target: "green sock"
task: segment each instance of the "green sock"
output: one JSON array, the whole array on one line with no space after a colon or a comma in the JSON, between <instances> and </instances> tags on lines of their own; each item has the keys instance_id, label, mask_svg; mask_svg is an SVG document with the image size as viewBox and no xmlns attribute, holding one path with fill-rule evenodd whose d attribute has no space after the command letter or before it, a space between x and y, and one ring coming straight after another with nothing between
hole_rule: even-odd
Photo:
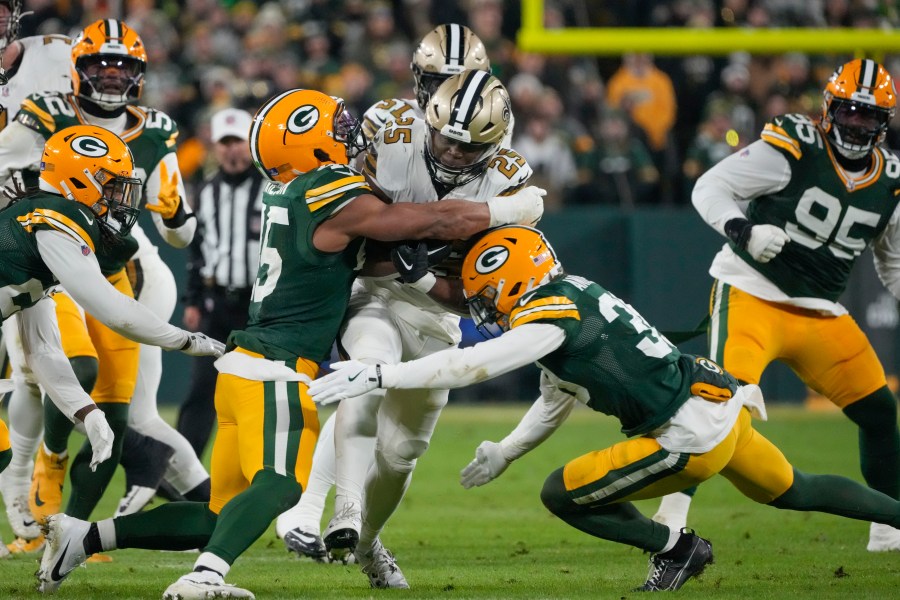
<instances>
[{"instance_id":1,"label":"green sock","mask_svg":"<svg viewBox=\"0 0 900 600\"><path fill-rule=\"evenodd\" d=\"M860 465L863 476L869 486L895 499L900 499L900 432L897 425L897 399L887 387L883 387L870 395L846 407L843 411L859 428Z\"/></svg>"},{"instance_id":2,"label":"green sock","mask_svg":"<svg viewBox=\"0 0 900 600\"><path fill-rule=\"evenodd\" d=\"M74 425L56 406L49 397L44 397L44 443L51 452L59 454L67 450L69 437L73 429ZM85 356L79 356L68 359L83 389L88 393L92 392L98 372L98 362L96 358Z\"/></svg>"},{"instance_id":3,"label":"green sock","mask_svg":"<svg viewBox=\"0 0 900 600\"><path fill-rule=\"evenodd\" d=\"M11 448L10 448L0 452L0 473L2 473L10 463L13 454Z\"/></svg>"},{"instance_id":4,"label":"green sock","mask_svg":"<svg viewBox=\"0 0 900 600\"><path fill-rule=\"evenodd\" d=\"M556 516L577 529L596 537L633 546L651 552L660 552L669 541L670 531L668 527L650 520L628 502L588 507L577 504L571 500L563 482L562 469L558 469L547 478L541 493L541 498L545 506Z\"/></svg>"},{"instance_id":5,"label":"green sock","mask_svg":"<svg viewBox=\"0 0 900 600\"><path fill-rule=\"evenodd\" d=\"M794 469L794 481L789 490L768 504L776 508L800 511L817 511L865 521L873 521L890 525L894 527L900 527L900 503L886 495L846 478L834 475L816 475L804 473Z\"/></svg>"},{"instance_id":6,"label":"green sock","mask_svg":"<svg viewBox=\"0 0 900 600\"><path fill-rule=\"evenodd\" d=\"M267 470L258 471L249 487L229 501L220 512L215 529L204 551L211 552L231 564L265 532L273 520L280 514L297 503L301 494L301 487L294 479L279 475Z\"/></svg>"},{"instance_id":7,"label":"green sock","mask_svg":"<svg viewBox=\"0 0 900 600\"><path fill-rule=\"evenodd\" d=\"M91 471L90 466L92 451L89 441L85 441L78 453L72 461L70 469L71 491L65 513L78 519L89 520L91 513L103 495L117 468L121 454L128 417L129 404L115 403L104 403L97 406L104 412L107 421L115 436L111 457L97 466L96 471Z\"/></svg>"},{"instance_id":8,"label":"green sock","mask_svg":"<svg viewBox=\"0 0 900 600\"><path fill-rule=\"evenodd\" d=\"M114 519L117 548L136 548L164 550L187 550L204 547L208 542L216 526L217 518L216 514L209 510L208 503L192 502L171 502L154 509Z\"/></svg>"}]
</instances>

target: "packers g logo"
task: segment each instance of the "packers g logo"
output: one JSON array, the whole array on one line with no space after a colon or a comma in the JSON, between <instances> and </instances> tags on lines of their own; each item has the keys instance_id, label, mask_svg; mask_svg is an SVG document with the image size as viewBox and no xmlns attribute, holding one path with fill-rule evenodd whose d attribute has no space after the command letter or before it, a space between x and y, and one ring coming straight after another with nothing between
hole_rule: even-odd
<instances>
[{"instance_id":1,"label":"packers g logo","mask_svg":"<svg viewBox=\"0 0 900 600\"><path fill-rule=\"evenodd\" d=\"M717 364L711 360L705 357L697 357L695 361L698 365L716 374L721 374L725 371Z\"/></svg>"},{"instance_id":2,"label":"packers g logo","mask_svg":"<svg viewBox=\"0 0 900 600\"><path fill-rule=\"evenodd\" d=\"M105 142L98 138L92 136L82 135L73 139L70 144L71 148L77 153L89 157L96 158L104 156L109 153L109 148Z\"/></svg>"},{"instance_id":3,"label":"packers g logo","mask_svg":"<svg viewBox=\"0 0 900 600\"><path fill-rule=\"evenodd\" d=\"M317 123L319 119L319 111L317 107L307 104L299 107L292 112L287 121L287 127L288 131L294 134L302 134L312 129Z\"/></svg>"},{"instance_id":4,"label":"packers g logo","mask_svg":"<svg viewBox=\"0 0 900 600\"><path fill-rule=\"evenodd\" d=\"M508 248L498 245L486 249L479 255L475 262L475 270L480 274L486 274L495 271L503 265L508 259L510 255Z\"/></svg>"}]
</instances>

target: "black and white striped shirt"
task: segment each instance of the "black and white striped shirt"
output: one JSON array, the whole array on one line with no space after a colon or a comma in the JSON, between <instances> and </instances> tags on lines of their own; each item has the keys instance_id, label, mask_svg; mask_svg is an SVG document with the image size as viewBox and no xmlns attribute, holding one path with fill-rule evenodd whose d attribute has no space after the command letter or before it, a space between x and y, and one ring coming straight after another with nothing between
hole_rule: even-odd
<instances>
[{"instance_id":1,"label":"black and white striped shirt","mask_svg":"<svg viewBox=\"0 0 900 600\"><path fill-rule=\"evenodd\" d=\"M252 165L248 170L236 175L226 174L220 170L204 183L199 192L197 210L198 230L192 246L194 256L189 267L188 293L185 300L188 305L199 305L203 288L211 285L236 291L247 290L252 287L256 277L259 259L259 250L264 179Z\"/></svg>"}]
</instances>

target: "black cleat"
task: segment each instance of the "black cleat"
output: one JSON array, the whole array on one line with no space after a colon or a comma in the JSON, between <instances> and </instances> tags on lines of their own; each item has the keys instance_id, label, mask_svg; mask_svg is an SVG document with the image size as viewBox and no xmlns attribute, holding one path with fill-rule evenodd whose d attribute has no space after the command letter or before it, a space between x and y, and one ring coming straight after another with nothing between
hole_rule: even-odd
<instances>
[{"instance_id":1,"label":"black cleat","mask_svg":"<svg viewBox=\"0 0 900 600\"><path fill-rule=\"evenodd\" d=\"M322 537L316 534L304 531L298 527L287 532L284 536L284 542L288 551L296 553L301 558L306 557L318 562L326 562L327 552Z\"/></svg>"},{"instance_id":2,"label":"black cleat","mask_svg":"<svg viewBox=\"0 0 900 600\"><path fill-rule=\"evenodd\" d=\"M682 529L680 538L675 547L667 552L652 555L650 559L650 569L647 579L643 585L633 591L672 591L680 589L689 578L700 575L708 564L713 564L713 555L711 543L707 540L696 535L693 530Z\"/></svg>"}]
</instances>

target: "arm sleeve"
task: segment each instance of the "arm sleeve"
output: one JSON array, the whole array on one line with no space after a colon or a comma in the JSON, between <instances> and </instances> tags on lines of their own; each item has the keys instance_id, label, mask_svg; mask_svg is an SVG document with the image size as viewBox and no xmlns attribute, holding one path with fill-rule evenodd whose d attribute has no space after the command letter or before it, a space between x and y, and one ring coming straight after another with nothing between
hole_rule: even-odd
<instances>
[{"instance_id":1,"label":"arm sleeve","mask_svg":"<svg viewBox=\"0 0 900 600\"><path fill-rule=\"evenodd\" d=\"M452 348L413 361L392 365L382 365L382 387L405 389L450 389L463 387L493 378L534 362L561 346L565 339L565 332L555 325L536 323L515 328L495 339L482 342L467 348Z\"/></svg>"},{"instance_id":2,"label":"arm sleeve","mask_svg":"<svg viewBox=\"0 0 900 600\"><path fill-rule=\"evenodd\" d=\"M103 277L94 254L83 255L80 243L67 234L57 231L38 231L36 235L38 250L44 262L72 298L89 313L117 333L140 343L159 346L167 350L181 349L190 338L187 332L160 319L148 309L132 298L120 293Z\"/></svg>"},{"instance_id":3,"label":"arm sleeve","mask_svg":"<svg viewBox=\"0 0 900 600\"><path fill-rule=\"evenodd\" d=\"M70 420L75 421L75 413L82 408L95 404L79 383L62 347L55 310L55 303L49 298L43 298L34 305L24 310L16 318L26 360L34 376L50 397L53 402Z\"/></svg>"},{"instance_id":4,"label":"arm sleeve","mask_svg":"<svg viewBox=\"0 0 900 600\"><path fill-rule=\"evenodd\" d=\"M777 150L764 141L758 140L739 153L732 154L718 163L700 177L696 183L692 193L692 202L696 210L705 221L723 236L725 223L734 218L745 218L738 202L747 201L764 194L776 192L782 189L789 183L791 175L791 167L787 159Z\"/></svg>"},{"instance_id":5,"label":"arm sleeve","mask_svg":"<svg viewBox=\"0 0 900 600\"><path fill-rule=\"evenodd\" d=\"M510 462L519 458L523 455L536 447L550 436L568 417L577 401L574 396L561 390L542 371L541 378L541 395L530 408L513 431L499 442L505 459Z\"/></svg>"},{"instance_id":6,"label":"arm sleeve","mask_svg":"<svg viewBox=\"0 0 900 600\"><path fill-rule=\"evenodd\" d=\"M882 283L896 298L900 299L900 205L895 210L886 228L873 244L873 256L876 272Z\"/></svg>"},{"instance_id":7,"label":"arm sleeve","mask_svg":"<svg viewBox=\"0 0 900 600\"><path fill-rule=\"evenodd\" d=\"M31 168L36 170L40 163L45 141L41 134L13 120L0 133L0 187L4 187L10 180L15 172Z\"/></svg>"},{"instance_id":8,"label":"arm sleeve","mask_svg":"<svg viewBox=\"0 0 900 600\"><path fill-rule=\"evenodd\" d=\"M160 164L165 163L170 178L176 173L178 178L178 193L181 199L178 211L184 211L184 215L178 219L164 220L160 214L152 212L151 217L156 228L162 238L170 245L176 248L184 248L192 241L197 225L196 220L193 216L193 210L187 201L183 178L180 173L177 156L173 151L163 157L148 177L145 187L146 198L148 203L155 203L162 186L160 168ZM179 222L174 226L172 222Z\"/></svg>"}]
</instances>

